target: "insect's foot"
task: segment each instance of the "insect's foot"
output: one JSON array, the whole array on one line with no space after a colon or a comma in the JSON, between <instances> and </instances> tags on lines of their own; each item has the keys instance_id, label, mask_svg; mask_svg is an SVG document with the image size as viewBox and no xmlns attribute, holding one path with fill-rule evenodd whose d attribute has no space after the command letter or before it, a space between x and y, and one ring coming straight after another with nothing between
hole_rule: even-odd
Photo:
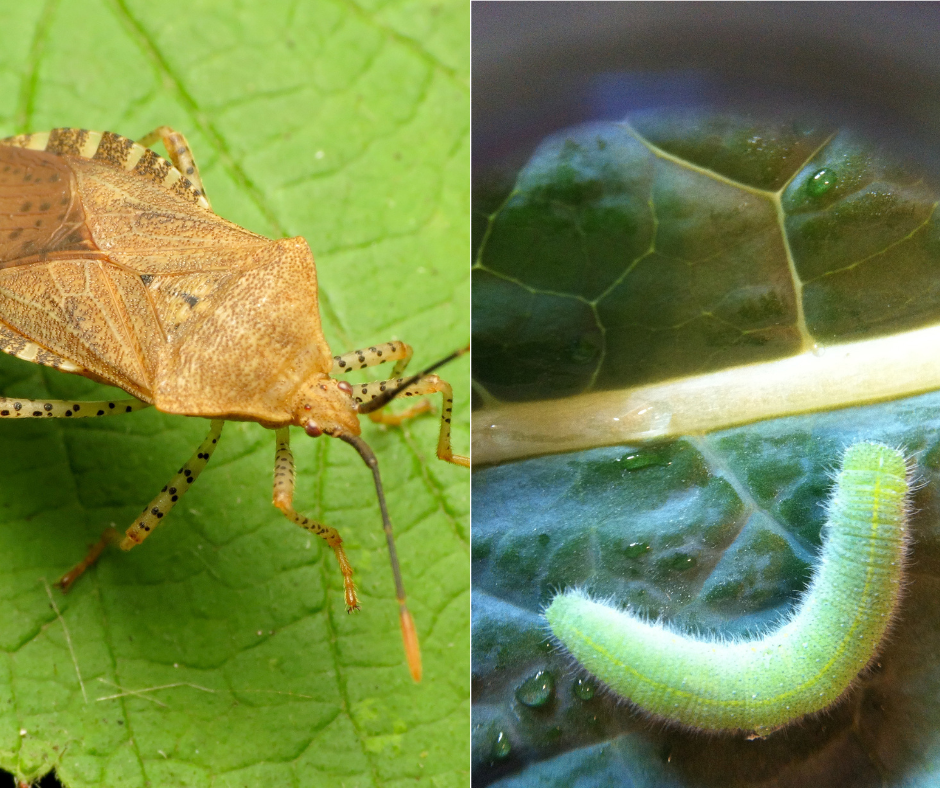
<instances>
[{"instance_id":1,"label":"insect's foot","mask_svg":"<svg viewBox=\"0 0 940 788\"><path fill-rule=\"evenodd\" d=\"M452 463L453 464L464 467L470 467L470 458L465 456L450 454L440 454L439 452L438 456L440 460Z\"/></svg>"},{"instance_id":2,"label":"insect's foot","mask_svg":"<svg viewBox=\"0 0 940 788\"><path fill-rule=\"evenodd\" d=\"M357 595L356 590L351 578L344 577L344 590L347 613L360 610L360 606Z\"/></svg>"},{"instance_id":3,"label":"insect's foot","mask_svg":"<svg viewBox=\"0 0 940 788\"><path fill-rule=\"evenodd\" d=\"M63 593L68 593L74 583L84 572L84 567L80 568L76 567L63 574L55 584Z\"/></svg>"},{"instance_id":4,"label":"insect's foot","mask_svg":"<svg viewBox=\"0 0 940 788\"><path fill-rule=\"evenodd\" d=\"M336 538L338 542L332 545L335 554L343 577L345 602L347 612L351 612L354 610L359 610L359 603L358 598L353 580L353 570L346 556L340 540L337 534Z\"/></svg>"},{"instance_id":5,"label":"insect's foot","mask_svg":"<svg viewBox=\"0 0 940 788\"><path fill-rule=\"evenodd\" d=\"M63 575L55 584L63 593L67 593L79 577L92 565L97 561L101 554L108 545L113 543L121 537L114 528L108 527L97 542L91 546L85 557L74 567Z\"/></svg>"}]
</instances>

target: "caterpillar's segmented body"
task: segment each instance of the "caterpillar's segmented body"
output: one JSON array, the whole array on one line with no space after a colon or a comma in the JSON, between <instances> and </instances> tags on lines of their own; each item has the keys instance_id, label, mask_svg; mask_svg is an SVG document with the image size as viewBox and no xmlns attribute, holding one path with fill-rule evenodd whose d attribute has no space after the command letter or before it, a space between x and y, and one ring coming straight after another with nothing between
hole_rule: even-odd
<instances>
[{"instance_id":1,"label":"caterpillar's segmented body","mask_svg":"<svg viewBox=\"0 0 940 788\"><path fill-rule=\"evenodd\" d=\"M554 634L578 662L615 692L654 716L704 731L749 731L763 735L801 717L824 710L842 697L874 656L894 616L900 595L908 540L909 467L901 452L878 443L862 442L847 448L828 510L829 515L819 565L801 603L784 625L757 640L735 641L695 638L595 601L579 590L556 595L545 613Z\"/></svg>"}]
</instances>

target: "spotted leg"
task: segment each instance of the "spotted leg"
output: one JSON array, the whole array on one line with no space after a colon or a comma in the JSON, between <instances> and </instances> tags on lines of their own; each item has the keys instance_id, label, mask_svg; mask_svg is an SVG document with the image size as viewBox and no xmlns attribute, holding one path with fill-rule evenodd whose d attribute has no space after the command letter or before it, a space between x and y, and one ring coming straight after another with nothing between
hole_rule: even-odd
<instances>
[{"instance_id":1,"label":"spotted leg","mask_svg":"<svg viewBox=\"0 0 940 788\"><path fill-rule=\"evenodd\" d=\"M443 400L442 416L437 451L439 459L466 467L470 464L469 458L453 454L451 444L451 420L453 401L452 387L436 375L432 374L421 379L404 389L398 396L409 397L425 395L441 392ZM395 388L404 381L403 377L385 381L377 381L355 385L353 396L357 403L369 402L387 390Z\"/></svg>"},{"instance_id":2,"label":"spotted leg","mask_svg":"<svg viewBox=\"0 0 940 788\"><path fill-rule=\"evenodd\" d=\"M392 371L392 377L400 376L408 365L414 350L404 342L392 341L378 346L352 351L334 358L332 375L378 365L393 360L397 362ZM432 410L429 400L423 400L396 414L383 410L373 411L368 414L371 421L389 426L399 426L406 420Z\"/></svg>"},{"instance_id":3,"label":"spotted leg","mask_svg":"<svg viewBox=\"0 0 940 788\"><path fill-rule=\"evenodd\" d=\"M134 399L96 401L52 400L35 400L20 398L0 397L0 418L40 418L44 417L61 418L99 417L127 413L150 407L149 403Z\"/></svg>"},{"instance_id":4,"label":"spotted leg","mask_svg":"<svg viewBox=\"0 0 940 788\"><path fill-rule=\"evenodd\" d=\"M117 543L126 552L141 543L172 509L182 496L204 469L216 447L224 422L220 420L212 420L208 434L197 450L170 481L143 510L141 514L127 530L123 539L115 529L109 528L104 531L100 540L92 546L85 558L72 569L60 578L57 584L66 592L82 574L93 564L108 545Z\"/></svg>"},{"instance_id":5,"label":"spotted leg","mask_svg":"<svg viewBox=\"0 0 940 788\"><path fill-rule=\"evenodd\" d=\"M160 126L137 140L139 144L149 148L159 140L162 141L172 163L190 182L196 190L200 194L208 200L190 145L183 134L168 126Z\"/></svg>"},{"instance_id":6,"label":"spotted leg","mask_svg":"<svg viewBox=\"0 0 940 788\"><path fill-rule=\"evenodd\" d=\"M293 457L290 447L289 428L285 427L276 430L275 476L274 480L273 503L292 522L322 538L334 551L343 577L345 601L347 612L360 609L353 578L353 570L345 554L339 533L334 529L297 513L292 506L295 478L295 469Z\"/></svg>"},{"instance_id":7,"label":"spotted leg","mask_svg":"<svg viewBox=\"0 0 940 788\"><path fill-rule=\"evenodd\" d=\"M412 357L413 349L406 342L392 341L365 349L354 350L333 358L332 374L337 374L379 365L393 360L397 362L392 373L393 377L401 375Z\"/></svg>"}]
</instances>

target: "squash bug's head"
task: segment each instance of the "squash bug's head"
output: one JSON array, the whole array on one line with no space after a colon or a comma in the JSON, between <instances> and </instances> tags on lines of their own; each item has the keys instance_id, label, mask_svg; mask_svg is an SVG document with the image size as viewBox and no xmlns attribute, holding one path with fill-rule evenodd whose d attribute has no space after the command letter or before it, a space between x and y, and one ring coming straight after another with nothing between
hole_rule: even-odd
<instances>
[{"instance_id":1,"label":"squash bug's head","mask_svg":"<svg viewBox=\"0 0 940 788\"><path fill-rule=\"evenodd\" d=\"M323 435L338 437L342 435L360 435L360 428L356 405L352 396L352 387L347 381L338 381L323 374L310 380L301 388L298 403L293 412L293 424L302 427L311 438Z\"/></svg>"}]
</instances>

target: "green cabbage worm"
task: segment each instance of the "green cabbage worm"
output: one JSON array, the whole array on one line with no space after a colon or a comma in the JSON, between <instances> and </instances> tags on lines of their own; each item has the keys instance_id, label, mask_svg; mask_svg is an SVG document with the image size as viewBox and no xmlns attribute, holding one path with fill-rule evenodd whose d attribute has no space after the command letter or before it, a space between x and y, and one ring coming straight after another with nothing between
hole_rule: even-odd
<instances>
[{"instance_id":1,"label":"green cabbage worm","mask_svg":"<svg viewBox=\"0 0 940 788\"><path fill-rule=\"evenodd\" d=\"M616 692L655 717L706 731L746 731L764 735L796 719L828 708L843 696L875 654L893 618L900 595L908 541L907 519L911 469L900 451L878 443L860 441L846 450L829 507L819 565L800 605L781 627L755 640L727 640L694 637L593 600L580 590L556 595L544 613L555 636L582 666Z\"/></svg>"}]
</instances>

